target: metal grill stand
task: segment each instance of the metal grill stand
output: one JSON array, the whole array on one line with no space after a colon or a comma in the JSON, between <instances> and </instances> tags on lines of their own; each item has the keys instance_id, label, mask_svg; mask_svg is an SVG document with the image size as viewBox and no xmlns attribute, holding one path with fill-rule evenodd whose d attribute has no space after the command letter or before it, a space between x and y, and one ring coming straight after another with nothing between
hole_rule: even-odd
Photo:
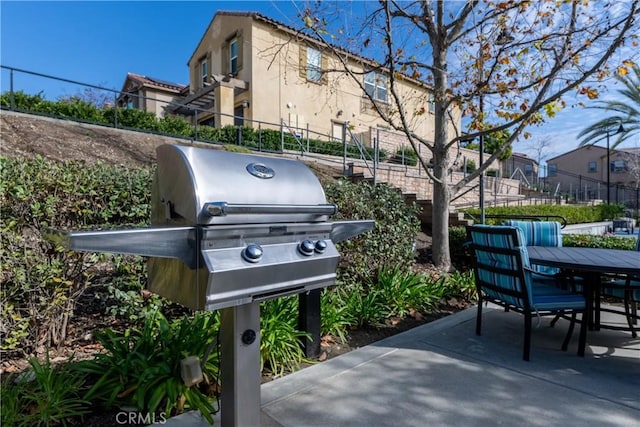
<instances>
[{"instance_id":1,"label":"metal grill stand","mask_svg":"<svg viewBox=\"0 0 640 427\"><path fill-rule=\"evenodd\" d=\"M220 362L221 376L221 421L223 426L260 426L261 403L260 386L261 381L260 356L260 310L259 301L247 304L221 309L221 358Z\"/></svg>"}]
</instances>

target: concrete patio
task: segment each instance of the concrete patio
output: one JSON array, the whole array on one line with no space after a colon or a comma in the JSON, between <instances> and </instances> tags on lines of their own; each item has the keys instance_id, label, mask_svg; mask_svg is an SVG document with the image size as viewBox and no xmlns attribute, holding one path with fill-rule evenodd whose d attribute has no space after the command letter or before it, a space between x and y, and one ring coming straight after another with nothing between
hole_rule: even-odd
<instances>
[{"instance_id":1,"label":"concrete patio","mask_svg":"<svg viewBox=\"0 0 640 427\"><path fill-rule=\"evenodd\" d=\"M490 305L483 313L483 336L475 336L475 307L394 336L262 385L262 425L291 427L312 426L573 426L640 426L640 338L632 339L630 332L605 330L588 331L586 357L577 357L577 330L567 353L559 350L569 322L561 321L553 328L549 327L550 318L542 318L539 328L534 325L530 363L522 360L523 317ZM177 426L208 425L195 413L187 413L170 420L164 425ZM623 321L621 316L604 315L604 322Z\"/></svg>"}]
</instances>

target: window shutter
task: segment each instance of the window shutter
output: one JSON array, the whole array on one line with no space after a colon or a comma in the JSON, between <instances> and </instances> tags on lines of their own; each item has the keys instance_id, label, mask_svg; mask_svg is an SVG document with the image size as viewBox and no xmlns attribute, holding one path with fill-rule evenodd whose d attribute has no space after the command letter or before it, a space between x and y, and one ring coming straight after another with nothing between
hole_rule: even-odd
<instances>
[{"instance_id":1,"label":"window shutter","mask_svg":"<svg viewBox=\"0 0 640 427\"><path fill-rule=\"evenodd\" d=\"M327 73L328 67L328 59L326 54L322 53L321 56L321 80L322 84L327 84L328 82L328 71Z\"/></svg>"},{"instance_id":2,"label":"window shutter","mask_svg":"<svg viewBox=\"0 0 640 427\"><path fill-rule=\"evenodd\" d=\"M241 34L238 34L237 39L237 52L238 56L237 61L237 69L239 72L242 68L243 62L243 38Z\"/></svg>"},{"instance_id":3,"label":"window shutter","mask_svg":"<svg viewBox=\"0 0 640 427\"><path fill-rule=\"evenodd\" d=\"M299 67L299 76L306 80L307 74L307 49L306 45L300 45Z\"/></svg>"},{"instance_id":4,"label":"window shutter","mask_svg":"<svg viewBox=\"0 0 640 427\"><path fill-rule=\"evenodd\" d=\"M221 74L225 75L229 73L230 71L230 65L229 61L230 59L229 46L228 42L227 42L222 45L221 52Z\"/></svg>"}]
</instances>

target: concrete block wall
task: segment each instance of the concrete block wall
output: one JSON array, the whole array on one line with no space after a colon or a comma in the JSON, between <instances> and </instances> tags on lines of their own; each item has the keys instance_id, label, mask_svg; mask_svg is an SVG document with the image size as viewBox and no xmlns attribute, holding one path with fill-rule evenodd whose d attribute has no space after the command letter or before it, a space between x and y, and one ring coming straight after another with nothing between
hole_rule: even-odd
<instances>
[{"instance_id":1,"label":"concrete block wall","mask_svg":"<svg viewBox=\"0 0 640 427\"><path fill-rule=\"evenodd\" d=\"M431 200L433 195L433 183L423 170L417 167L388 164L381 164L376 171L377 182L385 182L398 188L405 194L415 194L417 200ZM489 177L485 182L485 199L488 205L507 200L521 199L525 197L519 194L519 180ZM461 193L470 190L452 202L452 206L474 206L478 204L479 194L476 180L466 186ZM372 178L372 174L367 167L352 162L349 166L349 174L360 174L367 178ZM452 184L464 178L464 172L452 172L450 180ZM498 188L497 194L493 191Z\"/></svg>"}]
</instances>

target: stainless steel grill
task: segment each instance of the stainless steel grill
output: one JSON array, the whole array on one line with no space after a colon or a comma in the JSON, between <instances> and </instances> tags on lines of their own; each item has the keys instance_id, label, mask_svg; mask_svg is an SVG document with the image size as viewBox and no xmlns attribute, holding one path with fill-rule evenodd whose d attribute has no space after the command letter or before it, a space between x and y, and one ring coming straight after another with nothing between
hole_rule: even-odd
<instances>
[{"instance_id":1,"label":"stainless steel grill","mask_svg":"<svg viewBox=\"0 0 640 427\"><path fill-rule=\"evenodd\" d=\"M241 154L190 146L164 145L157 149L157 170L152 190L151 227L139 229L67 233L67 244L72 250L120 253L148 256L149 290L191 308L201 310L223 309L221 327L222 423L234 425L259 425L260 404L259 301L313 290L334 284L339 254L334 244L373 229L374 221L352 221L330 222L328 217L337 212L336 206L328 203L318 178L301 162L279 158Z\"/></svg>"}]
</instances>

